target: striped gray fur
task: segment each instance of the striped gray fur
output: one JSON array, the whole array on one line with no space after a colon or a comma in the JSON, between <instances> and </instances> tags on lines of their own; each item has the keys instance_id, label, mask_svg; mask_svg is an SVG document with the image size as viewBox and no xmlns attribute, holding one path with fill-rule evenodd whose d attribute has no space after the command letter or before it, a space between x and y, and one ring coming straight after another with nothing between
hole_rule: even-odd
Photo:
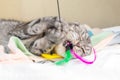
<instances>
[{"instance_id":1,"label":"striped gray fur","mask_svg":"<svg viewBox=\"0 0 120 80\"><path fill-rule=\"evenodd\" d=\"M0 37L0 44L5 45L6 45L8 41L11 36L15 36L20 38L29 51L36 55L40 55L42 53L49 53L53 50L55 46L67 40L71 41L74 46L75 44L74 48L76 52L80 50L82 53L79 54L82 55L85 53L87 53L84 55L90 54L91 52L92 47L91 45L90 38L89 38L86 30L83 26L82 28L79 23L69 23L62 19L61 18L61 22L59 22L59 18L57 17L44 17L42 18L41 18L27 22L18 21L14 20L0 20L0 30L1 34ZM80 46L79 44L80 42Z\"/></svg>"}]
</instances>

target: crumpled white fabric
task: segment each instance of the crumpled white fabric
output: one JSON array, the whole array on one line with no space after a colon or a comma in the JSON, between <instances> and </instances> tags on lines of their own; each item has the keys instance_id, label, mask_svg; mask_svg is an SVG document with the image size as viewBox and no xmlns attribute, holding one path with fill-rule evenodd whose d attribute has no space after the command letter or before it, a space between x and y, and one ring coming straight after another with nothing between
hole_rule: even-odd
<instances>
[{"instance_id":1,"label":"crumpled white fabric","mask_svg":"<svg viewBox=\"0 0 120 80\"><path fill-rule=\"evenodd\" d=\"M28 56L27 56L19 49L17 47L15 43L12 39L11 37L8 44L9 50L10 48L10 53L9 54L4 52L4 46L0 45L0 64L8 64L21 63L32 63L32 59L31 61Z\"/></svg>"},{"instance_id":2,"label":"crumpled white fabric","mask_svg":"<svg viewBox=\"0 0 120 80\"><path fill-rule=\"evenodd\" d=\"M52 63L41 64L37 63L31 63L23 64L3 65L0 64L0 79L3 80L59 80L57 79L62 80L120 80L120 75L119 77L120 71L120 45L116 45L118 46L110 46L105 48L98 52L97 53L97 59L94 64L90 65L86 65L86 64L80 62L79 60L75 59L70 61L69 63L62 66L58 66Z\"/></svg>"}]
</instances>

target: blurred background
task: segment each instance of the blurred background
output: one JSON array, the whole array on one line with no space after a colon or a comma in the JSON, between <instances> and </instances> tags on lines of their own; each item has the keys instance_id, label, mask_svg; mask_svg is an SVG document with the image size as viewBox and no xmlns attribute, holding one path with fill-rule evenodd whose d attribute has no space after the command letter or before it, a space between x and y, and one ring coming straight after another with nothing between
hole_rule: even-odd
<instances>
[{"instance_id":1,"label":"blurred background","mask_svg":"<svg viewBox=\"0 0 120 80\"><path fill-rule=\"evenodd\" d=\"M70 22L78 21L82 24L87 24L92 27L104 27L119 26L120 24L120 0L59 0L60 4L61 16L62 17L66 20ZM0 18L11 19L15 19L20 20L27 21L38 18L46 16L56 16L58 15L57 10L57 5L56 0L0 0Z\"/></svg>"}]
</instances>

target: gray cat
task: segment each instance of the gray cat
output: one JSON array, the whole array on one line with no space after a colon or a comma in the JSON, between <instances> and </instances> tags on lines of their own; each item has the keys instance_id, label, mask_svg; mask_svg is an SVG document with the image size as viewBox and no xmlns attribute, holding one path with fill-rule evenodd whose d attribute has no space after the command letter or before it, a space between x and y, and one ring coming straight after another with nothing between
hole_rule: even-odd
<instances>
[{"instance_id":1,"label":"gray cat","mask_svg":"<svg viewBox=\"0 0 120 80\"><path fill-rule=\"evenodd\" d=\"M85 28L80 26L80 24L78 23L68 23L62 19L58 20L60 19L57 17L44 17L42 18L41 18L27 22L18 21L14 20L5 20L1 19L0 22L0 33L1 31L0 38L0 44L6 46L11 36L15 36L21 39L24 44L28 50L32 53L36 55L41 55L41 53L50 53L55 47L55 46L60 44L61 43L65 43L63 42L67 40L71 41L74 46L75 50L77 51L81 50L81 55L85 53L88 54L90 54L92 49L92 46L89 44L91 44L90 39ZM81 47L81 41L83 45ZM77 41L77 43L75 42L74 44L74 41ZM74 38L75 36L76 36L76 38Z\"/></svg>"}]
</instances>

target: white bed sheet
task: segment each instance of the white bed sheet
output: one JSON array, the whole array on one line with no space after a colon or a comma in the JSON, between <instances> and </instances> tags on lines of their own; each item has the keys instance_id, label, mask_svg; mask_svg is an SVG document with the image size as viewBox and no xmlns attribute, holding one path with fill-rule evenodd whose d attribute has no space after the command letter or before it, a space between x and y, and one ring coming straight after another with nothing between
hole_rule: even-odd
<instances>
[{"instance_id":1,"label":"white bed sheet","mask_svg":"<svg viewBox=\"0 0 120 80\"><path fill-rule=\"evenodd\" d=\"M51 63L41 64L22 64L2 65L1 63L0 68L0 80L120 80L120 45L116 46L107 47L97 53L97 59L94 64L90 65L87 65L82 63L77 60L73 60L71 61L67 64L63 66L57 66Z\"/></svg>"},{"instance_id":2,"label":"white bed sheet","mask_svg":"<svg viewBox=\"0 0 120 80\"><path fill-rule=\"evenodd\" d=\"M103 31L109 31L116 32L114 33L120 32L120 26L113 26L115 27L104 28Z\"/></svg>"}]
</instances>

